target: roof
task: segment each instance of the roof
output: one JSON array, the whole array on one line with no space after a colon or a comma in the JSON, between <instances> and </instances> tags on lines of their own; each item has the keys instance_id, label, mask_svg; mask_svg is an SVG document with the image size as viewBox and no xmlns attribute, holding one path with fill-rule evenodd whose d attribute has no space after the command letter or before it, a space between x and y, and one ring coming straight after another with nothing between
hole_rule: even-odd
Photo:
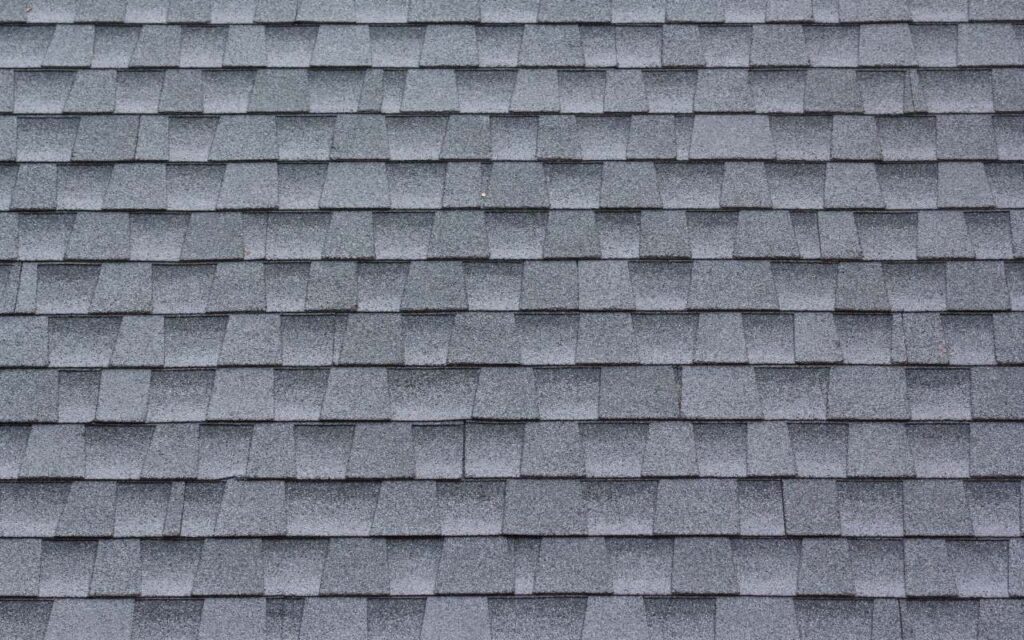
<instances>
[{"instance_id":1,"label":"roof","mask_svg":"<svg viewBox=\"0 0 1024 640\"><path fill-rule=\"evenodd\" d=\"M37 0L0 3L0 558L0 640L219 640L343 638L353 640L1011 640L1024 625L1024 4L1000 0Z\"/></svg>"}]
</instances>

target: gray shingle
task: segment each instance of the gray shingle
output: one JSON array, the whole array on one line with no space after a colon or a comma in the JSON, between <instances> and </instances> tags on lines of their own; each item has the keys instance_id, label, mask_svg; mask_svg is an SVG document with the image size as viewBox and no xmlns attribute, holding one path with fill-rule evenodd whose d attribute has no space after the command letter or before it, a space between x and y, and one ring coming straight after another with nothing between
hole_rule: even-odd
<instances>
[{"instance_id":1,"label":"gray shingle","mask_svg":"<svg viewBox=\"0 0 1024 640\"><path fill-rule=\"evenodd\" d=\"M465 639L472 638L474 633L488 624L488 601L483 598L429 598L427 603L423 619L422 637L426 640L438 640L442 638Z\"/></svg>"},{"instance_id":2,"label":"gray shingle","mask_svg":"<svg viewBox=\"0 0 1024 640\"><path fill-rule=\"evenodd\" d=\"M668 311L686 309L690 282L691 265L684 262L645 262L630 262L629 269L630 282L634 287L635 302L637 310L663 310Z\"/></svg>"},{"instance_id":3,"label":"gray shingle","mask_svg":"<svg viewBox=\"0 0 1024 640\"><path fill-rule=\"evenodd\" d=\"M371 419L390 418L392 413L391 402L387 384L387 372L380 368L342 368L331 370L321 413L323 418L362 419Z\"/></svg>"},{"instance_id":4,"label":"gray shingle","mask_svg":"<svg viewBox=\"0 0 1024 640\"><path fill-rule=\"evenodd\" d=\"M775 154L767 116L731 116L699 115L694 118L693 138L689 153L692 159L758 158L771 159Z\"/></svg>"},{"instance_id":5,"label":"gray shingle","mask_svg":"<svg viewBox=\"0 0 1024 640\"><path fill-rule=\"evenodd\" d=\"M732 540L738 583L738 592L743 594L762 595L785 595L795 593L797 588L798 567L800 567L800 545L794 540L777 539L747 540Z\"/></svg>"},{"instance_id":6,"label":"gray shingle","mask_svg":"<svg viewBox=\"0 0 1024 640\"><path fill-rule=\"evenodd\" d=\"M699 261L694 264L688 306L694 309L713 309L725 307L736 309L773 309L778 305L777 297L770 273L770 266L767 262L747 261Z\"/></svg>"},{"instance_id":7,"label":"gray shingle","mask_svg":"<svg viewBox=\"0 0 1024 640\"><path fill-rule=\"evenodd\" d=\"M976 637L978 608L976 602L970 601L959 602L953 601L923 601L901 603L901 617L915 638L929 636L941 639L959 637Z\"/></svg>"},{"instance_id":8,"label":"gray shingle","mask_svg":"<svg viewBox=\"0 0 1024 640\"><path fill-rule=\"evenodd\" d=\"M681 415L686 417L728 419L745 418L761 418L762 410L755 388L753 370L745 367L694 367L680 369L681 407Z\"/></svg>"},{"instance_id":9,"label":"gray shingle","mask_svg":"<svg viewBox=\"0 0 1024 640\"><path fill-rule=\"evenodd\" d=\"M559 106L558 73L553 70L529 70L523 69L516 72L516 79L510 103L510 109L515 112L541 111L546 112L558 112Z\"/></svg>"},{"instance_id":10,"label":"gray shingle","mask_svg":"<svg viewBox=\"0 0 1024 640\"><path fill-rule=\"evenodd\" d=\"M116 497L116 505L114 531L115 535L159 535L164 533L166 507L171 497L171 485L167 484L145 484L125 485L120 487Z\"/></svg>"},{"instance_id":11,"label":"gray shingle","mask_svg":"<svg viewBox=\"0 0 1024 640\"><path fill-rule=\"evenodd\" d=\"M971 415L968 372L964 370L946 370L912 369L907 373L908 395L912 419L969 419Z\"/></svg>"},{"instance_id":12,"label":"gray shingle","mask_svg":"<svg viewBox=\"0 0 1024 640\"><path fill-rule=\"evenodd\" d=\"M968 511L967 496L963 482L959 480L909 480L904 482L905 522L907 535L960 535L971 534L971 525Z\"/></svg>"},{"instance_id":13,"label":"gray shingle","mask_svg":"<svg viewBox=\"0 0 1024 640\"><path fill-rule=\"evenodd\" d=\"M774 156L780 160L829 160L829 147L832 134L832 119L824 116L773 116L769 118L771 139L774 144Z\"/></svg>"},{"instance_id":14,"label":"gray shingle","mask_svg":"<svg viewBox=\"0 0 1024 640\"><path fill-rule=\"evenodd\" d=\"M698 470L701 476L718 477L733 477L747 475L747 435L745 426L741 424L699 424L694 425L694 438L696 447Z\"/></svg>"},{"instance_id":15,"label":"gray shingle","mask_svg":"<svg viewBox=\"0 0 1024 640\"><path fill-rule=\"evenodd\" d=\"M747 69L701 69L697 75L696 90L693 101L693 110L698 111L750 111L753 105Z\"/></svg>"},{"instance_id":16,"label":"gray shingle","mask_svg":"<svg viewBox=\"0 0 1024 640\"><path fill-rule=\"evenodd\" d=\"M679 415L676 375L669 367L604 367L601 372L600 413L603 417L633 418L646 417L671 418Z\"/></svg>"},{"instance_id":17,"label":"gray shingle","mask_svg":"<svg viewBox=\"0 0 1024 640\"><path fill-rule=\"evenodd\" d=\"M736 480L718 479L689 479L685 480L659 480L654 529L656 533L711 534L735 534L738 530Z\"/></svg>"},{"instance_id":18,"label":"gray shingle","mask_svg":"<svg viewBox=\"0 0 1024 640\"><path fill-rule=\"evenodd\" d=\"M464 439L462 426L424 426L413 429L415 452L415 472L417 478L458 478L462 476Z\"/></svg>"},{"instance_id":19,"label":"gray shingle","mask_svg":"<svg viewBox=\"0 0 1024 640\"><path fill-rule=\"evenodd\" d=\"M839 500L835 481L822 479L806 480L795 480L783 480L783 492L787 533L791 535L824 535L835 534L840 531L840 511Z\"/></svg>"},{"instance_id":20,"label":"gray shingle","mask_svg":"<svg viewBox=\"0 0 1024 640\"><path fill-rule=\"evenodd\" d=\"M686 127L691 123L680 118L676 119L668 115L635 115L630 118L629 138L626 153L627 158L645 158L672 159L683 156L682 151L688 144Z\"/></svg>"},{"instance_id":21,"label":"gray shingle","mask_svg":"<svg viewBox=\"0 0 1024 640\"><path fill-rule=\"evenodd\" d=\"M783 510L782 487L781 482L766 480L751 480L739 482L738 486L740 521L740 533L744 535L782 535L785 530L785 526ZM751 468L752 473L757 473L763 469Z\"/></svg>"},{"instance_id":22,"label":"gray shingle","mask_svg":"<svg viewBox=\"0 0 1024 640\"><path fill-rule=\"evenodd\" d=\"M55 371L35 370L5 370L0 373L0 382L8 389L13 391L0 402L0 416L6 421L51 421L55 419L57 410L57 376Z\"/></svg>"},{"instance_id":23,"label":"gray shingle","mask_svg":"<svg viewBox=\"0 0 1024 640\"><path fill-rule=\"evenodd\" d=\"M976 418L1007 418L1024 415L1024 406L1021 406L1021 398L1013 390L1019 383L1022 373L1013 368L1004 368L980 367L972 370L972 415Z\"/></svg>"},{"instance_id":24,"label":"gray shingle","mask_svg":"<svg viewBox=\"0 0 1024 640\"><path fill-rule=\"evenodd\" d=\"M536 593L595 592L607 591L608 577L604 540L599 538L543 538L540 542L535 589Z\"/></svg>"},{"instance_id":25,"label":"gray shingle","mask_svg":"<svg viewBox=\"0 0 1024 640\"><path fill-rule=\"evenodd\" d=\"M698 318L697 336L695 360L699 362L738 363L747 361L742 315L734 312L712 312L699 314Z\"/></svg>"},{"instance_id":26,"label":"gray shingle","mask_svg":"<svg viewBox=\"0 0 1024 640\"><path fill-rule=\"evenodd\" d=\"M904 558L904 546L902 541L894 540L851 540L849 544L850 556L850 566L855 592L859 595L870 595L894 597L901 597L905 595Z\"/></svg>"},{"instance_id":27,"label":"gray shingle","mask_svg":"<svg viewBox=\"0 0 1024 640\"><path fill-rule=\"evenodd\" d=\"M104 540L97 543L95 565L90 588L90 595L127 595L137 592L138 585L139 551L139 540Z\"/></svg>"},{"instance_id":28,"label":"gray shingle","mask_svg":"<svg viewBox=\"0 0 1024 640\"><path fill-rule=\"evenodd\" d=\"M511 593L513 584L513 559L511 542L507 539L488 537L472 537L468 538L449 538L444 541L438 572L438 591L442 593Z\"/></svg>"},{"instance_id":29,"label":"gray shingle","mask_svg":"<svg viewBox=\"0 0 1024 640\"><path fill-rule=\"evenodd\" d=\"M732 548L727 538L693 537L691 538L678 538L674 541L672 587L673 592L702 594L709 593L737 593L738 586Z\"/></svg>"},{"instance_id":30,"label":"gray shingle","mask_svg":"<svg viewBox=\"0 0 1024 640\"><path fill-rule=\"evenodd\" d=\"M582 493L579 481L571 480L509 480L506 485L506 509L503 530L509 534L571 535L584 533L586 527Z\"/></svg>"},{"instance_id":31,"label":"gray shingle","mask_svg":"<svg viewBox=\"0 0 1024 640\"><path fill-rule=\"evenodd\" d=\"M94 562L96 541L44 541L41 546L41 555L39 567L39 596L76 596L83 597L88 594L89 583Z\"/></svg>"},{"instance_id":32,"label":"gray shingle","mask_svg":"<svg viewBox=\"0 0 1024 640\"><path fill-rule=\"evenodd\" d=\"M994 476L1015 475L1020 464L1021 457L1015 455L1024 445L1019 433L1010 424L974 424L970 430L970 462L972 475L989 475Z\"/></svg>"},{"instance_id":33,"label":"gray shingle","mask_svg":"<svg viewBox=\"0 0 1024 640\"><path fill-rule=\"evenodd\" d=\"M493 535L501 532L504 507L504 487L502 483L483 481L466 481L457 483L441 483L438 487L438 502L441 513L441 534L446 535Z\"/></svg>"},{"instance_id":34,"label":"gray shingle","mask_svg":"<svg viewBox=\"0 0 1024 640\"><path fill-rule=\"evenodd\" d=\"M399 364L403 361L400 348L401 338L401 317L396 314L375 314L369 315L353 314L344 321L339 319L337 336L335 340L339 347L334 359L341 364Z\"/></svg>"},{"instance_id":35,"label":"gray shingle","mask_svg":"<svg viewBox=\"0 0 1024 640\"><path fill-rule=\"evenodd\" d=\"M344 478L347 474L347 465L353 438L353 429L346 426L330 426L305 425L294 427L294 464L296 477L309 479Z\"/></svg>"},{"instance_id":36,"label":"gray shingle","mask_svg":"<svg viewBox=\"0 0 1024 640\"><path fill-rule=\"evenodd\" d=\"M467 476L476 477L514 477L519 475L523 443L523 427L519 425L504 425L470 424L465 427L465 467Z\"/></svg>"},{"instance_id":37,"label":"gray shingle","mask_svg":"<svg viewBox=\"0 0 1024 640\"><path fill-rule=\"evenodd\" d=\"M913 65L916 61L909 25L901 24L882 24L880 25L862 25L860 29L859 56L859 63L863 66L906 66Z\"/></svg>"},{"instance_id":38,"label":"gray shingle","mask_svg":"<svg viewBox=\"0 0 1024 640\"><path fill-rule=\"evenodd\" d=\"M525 425L523 433L521 471L524 475L535 476L581 476L584 471L584 456L579 424L572 422L557 422L552 424L542 423L532 423Z\"/></svg>"},{"instance_id":39,"label":"gray shingle","mask_svg":"<svg viewBox=\"0 0 1024 640\"><path fill-rule=\"evenodd\" d=\"M202 76L202 110L209 113L234 113L248 111L251 91L254 85L255 72L243 70L219 71L205 71Z\"/></svg>"},{"instance_id":40,"label":"gray shingle","mask_svg":"<svg viewBox=\"0 0 1024 640\"><path fill-rule=\"evenodd\" d=\"M905 418L908 412L906 382L904 372L898 369L875 367L833 367L830 372L828 409L830 417L841 418Z\"/></svg>"},{"instance_id":41,"label":"gray shingle","mask_svg":"<svg viewBox=\"0 0 1024 640\"><path fill-rule=\"evenodd\" d=\"M760 257L764 256L783 257L796 257L797 251L791 217L787 212L743 211L739 213L736 239L733 253L738 257Z\"/></svg>"},{"instance_id":42,"label":"gray shingle","mask_svg":"<svg viewBox=\"0 0 1024 640\"><path fill-rule=\"evenodd\" d=\"M63 536L111 536L113 531L116 488L113 483L82 481L72 482L68 491L66 504L57 523L55 534Z\"/></svg>"},{"instance_id":43,"label":"gray shingle","mask_svg":"<svg viewBox=\"0 0 1024 640\"><path fill-rule=\"evenodd\" d=\"M288 534L298 536L369 536L380 487L375 483L360 482L340 483L314 482L310 483L287 483L286 488L286 498L288 505ZM324 593L338 593L337 589L328 588L334 546L338 545L336 541L328 552L325 568ZM380 580L380 573L370 573L374 580ZM383 553L383 540L375 540L371 543L378 543ZM377 569L383 572L383 565ZM373 592L369 589L363 592Z\"/></svg>"},{"instance_id":44,"label":"gray shingle","mask_svg":"<svg viewBox=\"0 0 1024 640\"><path fill-rule=\"evenodd\" d=\"M992 364L994 360L993 327L990 316L979 314L946 315L942 318L945 335L945 346L947 350L950 364Z\"/></svg>"},{"instance_id":45,"label":"gray shingle","mask_svg":"<svg viewBox=\"0 0 1024 640\"><path fill-rule=\"evenodd\" d=\"M790 369L786 368L765 368L756 370L756 379L765 418L823 419L826 415L826 371L821 368Z\"/></svg>"},{"instance_id":46,"label":"gray shingle","mask_svg":"<svg viewBox=\"0 0 1024 640\"><path fill-rule=\"evenodd\" d=\"M898 482L876 481L853 481L839 483L841 527L844 535L859 536L902 536L904 528L903 521L903 486Z\"/></svg>"},{"instance_id":47,"label":"gray shingle","mask_svg":"<svg viewBox=\"0 0 1024 640\"><path fill-rule=\"evenodd\" d=\"M947 303L950 309L998 310L1007 308L1007 293L1004 287L1005 278L1001 262L979 263L948 264L946 270L947 292Z\"/></svg>"},{"instance_id":48,"label":"gray shingle","mask_svg":"<svg viewBox=\"0 0 1024 640\"><path fill-rule=\"evenodd\" d=\"M695 640L711 640L714 636L715 614L715 601L710 598L652 598L645 601L650 632L653 640L665 640L687 633L692 635Z\"/></svg>"},{"instance_id":49,"label":"gray shingle","mask_svg":"<svg viewBox=\"0 0 1024 640\"><path fill-rule=\"evenodd\" d=\"M811 637L844 639L854 637L858 634L867 634L869 629L882 624L874 622L871 604L866 602L846 601L800 601L795 603L798 623L802 634Z\"/></svg>"},{"instance_id":50,"label":"gray shingle","mask_svg":"<svg viewBox=\"0 0 1024 640\"><path fill-rule=\"evenodd\" d=\"M369 638L412 638L421 632L425 610L425 598L403 598L399 599L379 598L368 598L367 603L367 632ZM402 3L402 10L406 5Z\"/></svg>"},{"instance_id":51,"label":"gray shingle","mask_svg":"<svg viewBox=\"0 0 1024 640\"><path fill-rule=\"evenodd\" d=\"M498 70L473 70L459 71L456 76L456 86L458 94L458 107L460 111L467 113L504 113L509 111L510 103L514 89L515 76L512 71Z\"/></svg>"},{"instance_id":52,"label":"gray shingle","mask_svg":"<svg viewBox=\"0 0 1024 640\"><path fill-rule=\"evenodd\" d=\"M1015 628L1019 628L1020 624L1024 623L1024 612L1017 603L1007 600L982 601L979 605L979 630L982 637L989 637L996 639L1011 638Z\"/></svg>"},{"instance_id":53,"label":"gray shingle","mask_svg":"<svg viewBox=\"0 0 1024 640\"><path fill-rule=\"evenodd\" d=\"M584 484L584 501L587 512L588 530L589 534L632 535L648 535L652 534L655 510L656 486L653 482L605 481Z\"/></svg>"},{"instance_id":54,"label":"gray shingle","mask_svg":"<svg viewBox=\"0 0 1024 640\"><path fill-rule=\"evenodd\" d=\"M556 163L545 166L549 197L551 206L558 208L578 208L582 207L597 208L599 204L602 174L601 167L596 164L572 164Z\"/></svg>"},{"instance_id":55,"label":"gray shingle","mask_svg":"<svg viewBox=\"0 0 1024 640\"><path fill-rule=\"evenodd\" d=\"M279 535L285 532L285 483L278 481L236 482L227 481L216 530L218 535ZM259 504L259 516L254 513L257 508Z\"/></svg>"},{"instance_id":56,"label":"gray shingle","mask_svg":"<svg viewBox=\"0 0 1024 640\"><path fill-rule=\"evenodd\" d=\"M586 210L582 211L570 210L566 211L559 210L549 212L547 216L547 224L544 236L544 257L597 257L599 250L599 241L594 211Z\"/></svg>"},{"instance_id":57,"label":"gray shingle","mask_svg":"<svg viewBox=\"0 0 1024 640\"><path fill-rule=\"evenodd\" d=\"M584 636L597 639L626 638L634 639L647 637L646 611L643 599L638 597L590 597L588 602L584 625Z\"/></svg>"},{"instance_id":58,"label":"gray shingle","mask_svg":"<svg viewBox=\"0 0 1024 640\"><path fill-rule=\"evenodd\" d=\"M793 600L785 598L747 598L730 597L716 599L715 629L717 637L727 640L737 640L748 637L750 628L758 628L766 638L783 638L795 636L798 632L796 615Z\"/></svg>"},{"instance_id":59,"label":"gray shingle","mask_svg":"<svg viewBox=\"0 0 1024 640\"><path fill-rule=\"evenodd\" d=\"M264 542L262 550L265 582L265 590L268 595L315 595L319 593L321 575L328 544L325 540L309 540L293 541L269 540Z\"/></svg>"},{"instance_id":60,"label":"gray shingle","mask_svg":"<svg viewBox=\"0 0 1024 640\"><path fill-rule=\"evenodd\" d=\"M197 637L202 609L202 601L176 600L151 600L136 603L134 611L132 630L133 637L148 640L163 640L169 626L178 625L181 631L189 637Z\"/></svg>"},{"instance_id":61,"label":"gray shingle","mask_svg":"<svg viewBox=\"0 0 1024 640\"><path fill-rule=\"evenodd\" d=\"M388 542L388 570L390 581L390 593L397 595L432 594L436 589L438 559L440 555L440 541L432 540L393 540Z\"/></svg>"},{"instance_id":62,"label":"gray shingle","mask_svg":"<svg viewBox=\"0 0 1024 640\"><path fill-rule=\"evenodd\" d=\"M120 640L126 640L130 637L134 603L129 599L95 600L71 599L60 599L53 602L46 630L46 637L56 640L62 640L80 637L90 639L108 638ZM82 636L82 630L87 630L86 634Z\"/></svg>"},{"instance_id":63,"label":"gray shingle","mask_svg":"<svg viewBox=\"0 0 1024 640\"><path fill-rule=\"evenodd\" d=\"M39 537L55 535L61 513L68 501L70 487L68 483L20 483L6 488L3 493L4 500L9 501L5 511L4 531L7 536L20 537ZM46 574L41 571L40 591L43 593Z\"/></svg>"},{"instance_id":64,"label":"gray shingle","mask_svg":"<svg viewBox=\"0 0 1024 640\"><path fill-rule=\"evenodd\" d=\"M47 363L48 357L48 343L47 322L45 318L39 317L5 317L0 320L0 324L3 328L0 334L0 358L6 366L42 365Z\"/></svg>"},{"instance_id":65,"label":"gray shingle","mask_svg":"<svg viewBox=\"0 0 1024 640\"><path fill-rule=\"evenodd\" d=\"M794 334L793 315L780 315L758 314L744 316L744 332L746 341L748 357L752 363L792 363L794 359Z\"/></svg>"},{"instance_id":66,"label":"gray shingle","mask_svg":"<svg viewBox=\"0 0 1024 640\"><path fill-rule=\"evenodd\" d=\"M90 306L90 311L97 312L124 311L146 312L152 309L151 273L150 264L106 263L101 266Z\"/></svg>"},{"instance_id":67,"label":"gray shingle","mask_svg":"<svg viewBox=\"0 0 1024 640\"><path fill-rule=\"evenodd\" d=\"M581 637L587 606L587 598L560 597L558 598L495 598L489 602L492 636L496 640L518 640L528 638L534 638L546 640L565 640L569 638Z\"/></svg>"},{"instance_id":68,"label":"gray shingle","mask_svg":"<svg viewBox=\"0 0 1024 640\"><path fill-rule=\"evenodd\" d=\"M610 476L639 477L642 471L644 450L647 439L647 426L636 426L629 424L612 424L586 425L583 430L585 457L585 466L588 476Z\"/></svg>"},{"instance_id":69,"label":"gray shingle","mask_svg":"<svg viewBox=\"0 0 1024 640\"><path fill-rule=\"evenodd\" d=\"M51 209L55 207L56 191L56 166L51 164L23 164L18 169L16 182L13 186L14 194L9 200L10 204L13 208L30 209Z\"/></svg>"},{"instance_id":70,"label":"gray shingle","mask_svg":"<svg viewBox=\"0 0 1024 640\"><path fill-rule=\"evenodd\" d=\"M261 598L210 598L204 602L199 629L199 640L210 640L217 638L239 640L263 632L266 605Z\"/></svg>"}]
</instances>

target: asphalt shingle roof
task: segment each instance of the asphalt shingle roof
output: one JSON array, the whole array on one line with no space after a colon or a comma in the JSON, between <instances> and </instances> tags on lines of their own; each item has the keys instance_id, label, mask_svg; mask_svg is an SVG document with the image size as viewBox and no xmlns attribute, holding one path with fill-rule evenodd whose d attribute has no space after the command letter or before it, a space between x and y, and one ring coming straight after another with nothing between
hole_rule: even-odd
<instances>
[{"instance_id":1,"label":"asphalt shingle roof","mask_svg":"<svg viewBox=\"0 0 1024 640\"><path fill-rule=\"evenodd\" d=\"M1024 3L1004 0L35 0L0 3L0 559L0 640L418 639L423 640L1019 640L1024 614Z\"/></svg>"}]
</instances>

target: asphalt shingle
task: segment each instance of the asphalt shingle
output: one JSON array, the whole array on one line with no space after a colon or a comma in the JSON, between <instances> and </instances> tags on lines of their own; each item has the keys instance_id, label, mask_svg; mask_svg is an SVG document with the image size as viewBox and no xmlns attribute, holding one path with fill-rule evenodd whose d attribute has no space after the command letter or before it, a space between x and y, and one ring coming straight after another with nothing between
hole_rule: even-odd
<instances>
[{"instance_id":1,"label":"asphalt shingle","mask_svg":"<svg viewBox=\"0 0 1024 640\"><path fill-rule=\"evenodd\" d=\"M13 561L0 570L0 628L17 638L373 638L914 638L1016 638L1022 580L1019 425L1024 292L1020 112L1024 105L1020 12L1008 2L590 0L91 2L0 7L0 259L0 534Z\"/></svg>"}]
</instances>

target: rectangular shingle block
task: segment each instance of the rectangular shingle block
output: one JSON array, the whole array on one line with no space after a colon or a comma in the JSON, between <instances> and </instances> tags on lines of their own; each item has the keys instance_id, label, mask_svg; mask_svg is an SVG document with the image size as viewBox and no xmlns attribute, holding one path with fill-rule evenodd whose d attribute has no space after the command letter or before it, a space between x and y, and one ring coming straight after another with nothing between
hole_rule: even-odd
<instances>
[{"instance_id":1,"label":"rectangular shingle block","mask_svg":"<svg viewBox=\"0 0 1024 640\"><path fill-rule=\"evenodd\" d=\"M655 533L719 535L735 534L738 530L737 481L729 479L681 479L677 480L660 480L658 484L654 528Z\"/></svg>"},{"instance_id":2,"label":"rectangular shingle block","mask_svg":"<svg viewBox=\"0 0 1024 640\"><path fill-rule=\"evenodd\" d=\"M978 367L971 370L971 388L973 416L979 418L1013 419L1024 415L1024 399L1018 391L1024 376L1024 371L1011 367L998 368L992 367Z\"/></svg>"},{"instance_id":3,"label":"rectangular shingle block","mask_svg":"<svg viewBox=\"0 0 1024 640\"><path fill-rule=\"evenodd\" d=\"M909 414L905 371L897 368L861 366L840 366L830 369L828 392L828 410L830 418L881 418L897 419L906 418Z\"/></svg>"},{"instance_id":4,"label":"rectangular shingle block","mask_svg":"<svg viewBox=\"0 0 1024 640\"><path fill-rule=\"evenodd\" d=\"M509 534L544 535L571 535L584 533L586 526L582 490L579 480L509 480L506 486L506 508L503 531Z\"/></svg>"},{"instance_id":5,"label":"rectangular shingle block","mask_svg":"<svg viewBox=\"0 0 1024 640\"><path fill-rule=\"evenodd\" d=\"M693 366L680 368L681 415L688 418L732 419L753 418L762 418L763 411L757 390L753 369L746 367L718 366Z\"/></svg>"}]
</instances>

